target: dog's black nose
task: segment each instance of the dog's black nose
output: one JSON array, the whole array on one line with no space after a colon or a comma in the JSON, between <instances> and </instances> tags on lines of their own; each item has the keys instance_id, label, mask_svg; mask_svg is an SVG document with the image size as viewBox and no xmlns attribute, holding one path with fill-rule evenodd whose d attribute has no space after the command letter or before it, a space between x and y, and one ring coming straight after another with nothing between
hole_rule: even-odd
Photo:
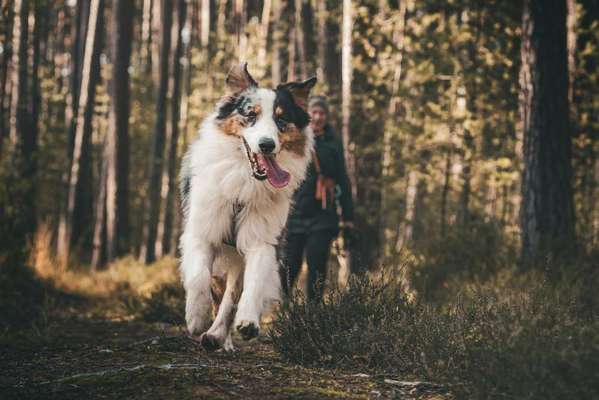
<instances>
[{"instance_id":1,"label":"dog's black nose","mask_svg":"<svg viewBox=\"0 0 599 400\"><path fill-rule=\"evenodd\" d=\"M261 138L258 143L261 151L264 154L269 154L275 149L276 145L273 139L269 138Z\"/></svg>"}]
</instances>

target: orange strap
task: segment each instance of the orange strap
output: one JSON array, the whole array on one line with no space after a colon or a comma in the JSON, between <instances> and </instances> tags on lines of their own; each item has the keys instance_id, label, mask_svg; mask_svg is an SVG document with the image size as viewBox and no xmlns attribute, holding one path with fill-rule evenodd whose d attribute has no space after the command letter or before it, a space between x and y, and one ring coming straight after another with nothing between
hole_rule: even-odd
<instances>
[{"instance_id":1,"label":"orange strap","mask_svg":"<svg viewBox=\"0 0 599 400\"><path fill-rule=\"evenodd\" d=\"M335 183L333 179L325 176L321 174L321 168L319 160L315 151L312 149L312 157L316 171L318 175L317 179L316 186L315 198L321 201L321 209L327 209L328 199L333 199L334 193Z\"/></svg>"}]
</instances>

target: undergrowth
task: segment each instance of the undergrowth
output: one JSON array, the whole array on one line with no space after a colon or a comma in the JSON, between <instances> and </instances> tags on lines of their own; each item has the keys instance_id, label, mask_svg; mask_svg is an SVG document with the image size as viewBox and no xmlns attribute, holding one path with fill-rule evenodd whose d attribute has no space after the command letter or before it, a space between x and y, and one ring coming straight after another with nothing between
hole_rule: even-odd
<instances>
[{"instance_id":1,"label":"undergrowth","mask_svg":"<svg viewBox=\"0 0 599 400\"><path fill-rule=\"evenodd\" d=\"M521 284L526 280L527 291L518 290L518 285L504 284L502 290L493 285L478 285L462 292L460 296L442 307L407 300L394 284L372 277L352 278L345 291L333 290L329 296L316 302L292 301L281 308L270 332L275 348L287 359L305 365L322 365L389 374L400 377L412 376L445 384L458 396L470 398L559 399L590 399L599 397L599 316L596 309L590 311L574 290L557 287L540 279L538 274L530 274L527 279L512 277Z\"/></svg>"}]
</instances>

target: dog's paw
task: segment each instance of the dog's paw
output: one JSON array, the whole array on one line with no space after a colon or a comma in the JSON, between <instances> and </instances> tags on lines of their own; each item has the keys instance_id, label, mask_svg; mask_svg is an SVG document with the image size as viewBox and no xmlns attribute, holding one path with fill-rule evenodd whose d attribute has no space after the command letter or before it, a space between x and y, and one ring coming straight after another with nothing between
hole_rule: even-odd
<instances>
[{"instance_id":1,"label":"dog's paw","mask_svg":"<svg viewBox=\"0 0 599 400\"><path fill-rule=\"evenodd\" d=\"M203 348L208 351L214 351L220 348L221 344L216 336L211 335L206 332L207 333L204 333L200 336L199 341L202 347Z\"/></svg>"},{"instance_id":2,"label":"dog's paw","mask_svg":"<svg viewBox=\"0 0 599 400\"><path fill-rule=\"evenodd\" d=\"M242 338L246 341L258 336L259 330L258 325L256 322L245 320L243 320L238 323L236 327L237 331L241 334Z\"/></svg>"},{"instance_id":3,"label":"dog's paw","mask_svg":"<svg viewBox=\"0 0 599 400\"><path fill-rule=\"evenodd\" d=\"M204 332L209 328L210 320L210 312L211 308L201 303L195 303L188 301L186 305L186 323L188 331L192 336L197 335Z\"/></svg>"},{"instance_id":4,"label":"dog's paw","mask_svg":"<svg viewBox=\"0 0 599 400\"><path fill-rule=\"evenodd\" d=\"M234 347L231 336L229 335L225 341L223 348L226 352L235 352L238 350Z\"/></svg>"}]
</instances>

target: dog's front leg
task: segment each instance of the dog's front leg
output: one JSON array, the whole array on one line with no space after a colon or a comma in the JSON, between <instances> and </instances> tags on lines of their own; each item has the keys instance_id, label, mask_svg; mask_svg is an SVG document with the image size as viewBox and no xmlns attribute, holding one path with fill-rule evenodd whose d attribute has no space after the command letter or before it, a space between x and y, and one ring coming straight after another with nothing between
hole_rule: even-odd
<instances>
[{"instance_id":1,"label":"dog's front leg","mask_svg":"<svg viewBox=\"0 0 599 400\"><path fill-rule=\"evenodd\" d=\"M244 272L243 289L241 297L238 306L238 310L235 320L235 327L246 341L258 335L259 329L259 323L261 316L266 304L271 301L280 299L280 281L274 245L265 244L246 252L246 267Z\"/></svg>"},{"instance_id":2,"label":"dog's front leg","mask_svg":"<svg viewBox=\"0 0 599 400\"><path fill-rule=\"evenodd\" d=\"M214 250L210 245L202 243L194 243L189 241L183 243L182 249L182 257L181 270L183 277L183 283L186 293L186 321L188 330L192 335L202 333L207 329L209 324L212 304L211 295L211 276L212 266L215 257Z\"/></svg>"}]
</instances>

